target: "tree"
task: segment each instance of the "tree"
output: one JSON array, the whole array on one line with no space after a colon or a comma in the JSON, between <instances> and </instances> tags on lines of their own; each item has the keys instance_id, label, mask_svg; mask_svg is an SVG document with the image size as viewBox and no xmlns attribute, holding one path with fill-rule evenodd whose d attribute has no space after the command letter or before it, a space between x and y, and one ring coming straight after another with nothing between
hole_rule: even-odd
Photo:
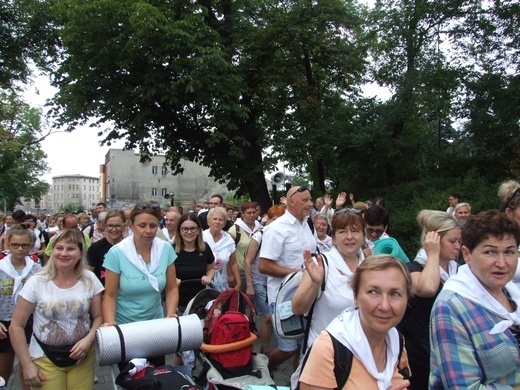
<instances>
[{"instance_id":1,"label":"tree","mask_svg":"<svg viewBox=\"0 0 520 390\"><path fill-rule=\"evenodd\" d=\"M45 160L46 154L40 149L41 133L41 112L18 100L16 96L0 93L0 99L2 110L0 124L0 136L2 140L0 147L0 200L5 200L7 210L12 210L19 202L21 197L38 200L48 191L49 185L38 178L48 170Z\"/></svg>"},{"instance_id":2,"label":"tree","mask_svg":"<svg viewBox=\"0 0 520 390\"><path fill-rule=\"evenodd\" d=\"M2 23L0 30L0 40L1 44L0 55L0 90L8 90L16 86L16 82L27 82L31 74L30 64L31 60L42 69L48 69L49 60L56 54L58 42L56 38L54 26L49 23L49 13L50 9L47 2L36 0L5 0L0 3L0 19Z\"/></svg>"},{"instance_id":3,"label":"tree","mask_svg":"<svg viewBox=\"0 0 520 390\"><path fill-rule=\"evenodd\" d=\"M327 131L324 118L329 114L325 107L329 101L336 105L347 84L344 67L352 64L352 78L356 78L360 67L355 50L345 53L341 47L351 47L342 41L354 22L349 20L352 2L330 1L323 2L202 0L198 1L85 1L59 0L61 35L64 45L63 57L54 75L54 85L59 88L54 113L71 129L93 117L98 118L96 125L108 127L103 131L106 141L126 137L128 147L140 146L143 156L164 150L175 173L182 172L181 159L193 160L211 168L211 174L235 189L239 195L247 193L266 208L269 198L263 173L272 169L279 158L290 157L294 164L293 151L283 147L273 151L271 147L286 140L285 135L293 131L295 139L304 134L306 139L294 146L306 150L302 145L311 142L310 131L318 138ZM315 153L317 163L324 152ZM289 118L291 110L296 112L294 118Z\"/></svg>"}]
</instances>

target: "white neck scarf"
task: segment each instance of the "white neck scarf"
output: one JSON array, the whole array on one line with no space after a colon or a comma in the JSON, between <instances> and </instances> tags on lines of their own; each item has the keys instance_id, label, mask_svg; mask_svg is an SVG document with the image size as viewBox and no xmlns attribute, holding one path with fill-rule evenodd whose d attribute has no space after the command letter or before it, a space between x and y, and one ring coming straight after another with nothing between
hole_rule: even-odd
<instances>
[{"instance_id":1,"label":"white neck scarf","mask_svg":"<svg viewBox=\"0 0 520 390\"><path fill-rule=\"evenodd\" d=\"M353 273L348 266L342 256L334 245L327 256L328 259L331 258L331 263L329 266L333 265L344 275L352 277ZM360 249L358 252L358 266L363 262L365 257L363 251Z\"/></svg>"},{"instance_id":2,"label":"white neck scarf","mask_svg":"<svg viewBox=\"0 0 520 390\"><path fill-rule=\"evenodd\" d=\"M241 218L237 218L237 219L235 222L236 226L237 225L248 233L249 237L250 236L260 229L262 226L259 222L255 220L254 222L254 226L253 230L250 229Z\"/></svg>"},{"instance_id":3,"label":"white neck scarf","mask_svg":"<svg viewBox=\"0 0 520 390\"><path fill-rule=\"evenodd\" d=\"M505 288L510 295L511 299L515 302L517 307L515 312L509 313L482 285L474 275L468 265L464 265L459 268L458 274L446 281L443 290L449 290L454 292L504 319L496 324L490 331L490 334L495 334L503 332L513 325L520 325L520 288L512 282L506 283Z\"/></svg>"},{"instance_id":4,"label":"white neck scarf","mask_svg":"<svg viewBox=\"0 0 520 390\"><path fill-rule=\"evenodd\" d=\"M150 269L148 270L146 263L137 252L133 237L129 237L121 241L117 246L121 249L121 250L130 263L134 265L137 269L147 276L152 287L159 292L158 279L152 275L158 268L164 245L168 245L167 242L156 237L152 243Z\"/></svg>"},{"instance_id":5,"label":"white neck scarf","mask_svg":"<svg viewBox=\"0 0 520 390\"><path fill-rule=\"evenodd\" d=\"M447 272L440 266L439 265L440 277L443 282L446 282L450 277L454 276L457 272L458 267L458 263L454 260L450 260L448 264L448 272ZM423 265L424 266L426 265L427 257L426 251L422 248L418 253L416 258L413 260Z\"/></svg>"},{"instance_id":6,"label":"white neck scarf","mask_svg":"<svg viewBox=\"0 0 520 390\"><path fill-rule=\"evenodd\" d=\"M14 279L13 292L13 296L17 302L19 290L22 288L22 283L23 279L27 277L30 273L35 263L29 256L25 256L25 265L23 269L21 274L19 275L17 271L14 267L12 263L11 254L9 254L2 260L0 260L0 270L7 274L10 277Z\"/></svg>"},{"instance_id":7,"label":"white neck scarf","mask_svg":"<svg viewBox=\"0 0 520 390\"><path fill-rule=\"evenodd\" d=\"M385 390L390 386L399 354L399 334L395 328L391 328L386 335L387 353L387 361L386 366L383 372L378 371L369 343L360 323L359 311L353 308L348 308L327 326L327 331L350 350L353 354L363 365L371 376L375 378L377 382L378 390Z\"/></svg>"},{"instance_id":8,"label":"white neck scarf","mask_svg":"<svg viewBox=\"0 0 520 390\"><path fill-rule=\"evenodd\" d=\"M173 235L170 239L170 236L168 230L165 226L162 230L163 233L165 237L170 244L172 244L174 240L174 236Z\"/></svg>"}]
</instances>

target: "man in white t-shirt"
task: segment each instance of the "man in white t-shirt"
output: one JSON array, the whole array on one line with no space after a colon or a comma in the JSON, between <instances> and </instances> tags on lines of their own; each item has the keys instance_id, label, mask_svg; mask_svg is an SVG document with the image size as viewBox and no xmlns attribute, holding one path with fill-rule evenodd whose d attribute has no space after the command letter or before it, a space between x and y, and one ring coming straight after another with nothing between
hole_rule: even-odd
<instances>
[{"instance_id":1,"label":"man in white t-shirt","mask_svg":"<svg viewBox=\"0 0 520 390\"><path fill-rule=\"evenodd\" d=\"M286 196L286 210L285 214L272 223L264 230L263 241L260 253L259 268L260 272L268 275L267 288L268 299L271 315L273 314L275 299L283 278L292 272L302 270L304 250L310 250L312 254L316 252L316 243L312 232L307 221L313 206L311 195L308 188L296 186L289 189ZM269 370L271 371L288 359L297 354L298 350L298 340L290 339L284 339L277 337L279 347L272 351L269 357Z\"/></svg>"}]
</instances>

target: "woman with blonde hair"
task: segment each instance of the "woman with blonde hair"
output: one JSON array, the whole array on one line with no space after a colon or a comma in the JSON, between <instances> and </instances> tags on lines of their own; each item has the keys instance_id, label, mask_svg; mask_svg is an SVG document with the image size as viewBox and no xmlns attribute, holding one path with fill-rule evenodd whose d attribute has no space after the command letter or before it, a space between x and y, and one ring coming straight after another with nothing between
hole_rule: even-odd
<instances>
[{"instance_id":1,"label":"woman with blonde hair","mask_svg":"<svg viewBox=\"0 0 520 390\"><path fill-rule=\"evenodd\" d=\"M236 248L235 243L230 234L223 230L227 221L227 211L222 207L216 207L209 210L207 218L209 228L203 231L203 239L210 247L215 259L215 272L213 284L218 291L223 291L229 287L228 280L228 274L231 274L235 283L234 289L241 290L241 280L235 252Z\"/></svg>"},{"instance_id":2,"label":"woman with blonde hair","mask_svg":"<svg viewBox=\"0 0 520 390\"><path fill-rule=\"evenodd\" d=\"M455 208L454 215L460 226L464 226L467 221L471 215L471 207L469 203L463 202L456 205Z\"/></svg>"},{"instance_id":3,"label":"woman with blonde hair","mask_svg":"<svg viewBox=\"0 0 520 390\"><path fill-rule=\"evenodd\" d=\"M26 384L32 387L40 387L44 389L77 389L92 390L94 386L94 342L96 329L103 323L101 311L101 294L104 288L94 274L86 269L86 252L83 234L76 230L63 230L56 237L50 259L45 266L26 282L19 296L9 330L15 353L19 358ZM33 317L33 335L28 347L25 335L24 328L32 313Z\"/></svg>"},{"instance_id":4,"label":"woman with blonde hair","mask_svg":"<svg viewBox=\"0 0 520 390\"><path fill-rule=\"evenodd\" d=\"M410 276L403 262L389 255L376 255L367 257L358 267L351 279L349 285L353 292L355 306L344 311L330 323L314 342L304 359L305 363L299 378L300 390L324 390L341 389L345 390L386 389L397 390L406 389L410 383L407 379L410 372L406 353L400 336L395 326L400 322L412 293ZM336 367L335 353L347 349L352 353L351 369L348 376L338 377L337 373L342 374L349 367Z\"/></svg>"},{"instance_id":5,"label":"woman with blonde hair","mask_svg":"<svg viewBox=\"0 0 520 390\"><path fill-rule=\"evenodd\" d=\"M412 284L415 297L411 302L399 327L405 338L412 373L410 389L428 389L428 380L430 369L429 322L430 313L436 298L441 291L445 282L457 272L458 264L455 260L460 250L461 228L453 216L447 212L435 210L422 210L417 217L417 221L422 230L421 239L423 246L413 261L407 264L412 280Z\"/></svg>"}]
</instances>

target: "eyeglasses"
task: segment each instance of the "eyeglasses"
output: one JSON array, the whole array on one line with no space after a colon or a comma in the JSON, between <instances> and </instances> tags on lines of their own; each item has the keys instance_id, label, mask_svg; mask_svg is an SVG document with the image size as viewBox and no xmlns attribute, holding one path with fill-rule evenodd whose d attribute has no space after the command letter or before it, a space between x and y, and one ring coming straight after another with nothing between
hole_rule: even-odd
<instances>
[{"instance_id":1,"label":"eyeglasses","mask_svg":"<svg viewBox=\"0 0 520 390\"><path fill-rule=\"evenodd\" d=\"M517 188L513 194L507 201L504 206L504 209L509 207L509 203L516 197L519 195L520 195L520 187L518 188Z\"/></svg>"},{"instance_id":2,"label":"eyeglasses","mask_svg":"<svg viewBox=\"0 0 520 390\"><path fill-rule=\"evenodd\" d=\"M111 224L107 224L109 225L106 225L106 229L109 230L114 230L119 231L123 229L124 227L124 225L119 224L115 225Z\"/></svg>"},{"instance_id":3,"label":"eyeglasses","mask_svg":"<svg viewBox=\"0 0 520 390\"><path fill-rule=\"evenodd\" d=\"M180 231L184 233L189 233L187 232L193 233L197 232L199 228L197 227L182 227L181 226Z\"/></svg>"},{"instance_id":4,"label":"eyeglasses","mask_svg":"<svg viewBox=\"0 0 520 390\"><path fill-rule=\"evenodd\" d=\"M32 244L24 243L23 244L17 243L10 243L10 246L14 249L19 249L20 247L25 250L33 246Z\"/></svg>"},{"instance_id":5,"label":"eyeglasses","mask_svg":"<svg viewBox=\"0 0 520 390\"><path fill-rule=\"evenodd\" d=\"M381 236L384 232L384 230L380 229L375 229L368 227L365 229L367 234L371 234L370 235L375 233L376 235Z\"/></svg>"},{"instance_id":6,"label":"eyeglasses","mask_svg":"<svg viewBox=\"0 0 520 390\"><path fill-rule=\"evenodd\" d=\"M137 203L134 207L140 210L144 210L148 209L155 210L160 209L160 205L156 203Z\"/></svg>"},{"instance_id":7,"label":"eyeglasses","mask_svg":"<svg viewBox=\"0 0 520 390\"><path fill-rule=\"evenodd\" d=\"M337 215L343 214L349 212L347 213L358 214L361 212L359 209L353 208L344 208L342 209L336 210L334 214Z\"/></svg>"},{"instance_id":8,"label":"eyeglasses","mask_svg":"<svg viewBox=\"0 0 520 390\"><path fill-rule=\"evenodd\" d=\"M310 192L309 188L308 188L305 186L301 186L288 198L292 198L296 193L300 193L303 192L308 191Z\"/></svg>"}]
</instances>

